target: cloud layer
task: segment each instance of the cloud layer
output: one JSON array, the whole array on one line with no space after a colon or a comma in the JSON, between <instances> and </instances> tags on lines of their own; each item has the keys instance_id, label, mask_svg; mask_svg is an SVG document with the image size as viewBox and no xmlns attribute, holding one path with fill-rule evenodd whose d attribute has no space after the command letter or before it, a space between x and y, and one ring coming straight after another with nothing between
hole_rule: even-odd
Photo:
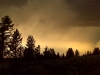
<instances>
[{"instance_id":1,"label":"cloud layer","mask_svg":"<svg viewBox=\"0 0 100 75\"><path fill-rule=\"evenodd\" d=\"M76 13L77 13L78 16L77 17L78 20L86 23L85 24L84 26L100 26L99 23L100 25L100 13L99 15L100 9L100 0L82 0L84 1L80 0L82 1L78 0L65 0L66 5L68 5L70 10L71 10Z\"/></svg>"},{"instance_id":2,"label":"cloud layer","mask_svg":"<svg viewBox=\"0 0 100 75\"><path fill-rule=\"evenodd\" d=\"M28 0L0 0L0 7L10 7L15 6L16 7L20 7L26 4Z\"/></svg>"}]
</instances>

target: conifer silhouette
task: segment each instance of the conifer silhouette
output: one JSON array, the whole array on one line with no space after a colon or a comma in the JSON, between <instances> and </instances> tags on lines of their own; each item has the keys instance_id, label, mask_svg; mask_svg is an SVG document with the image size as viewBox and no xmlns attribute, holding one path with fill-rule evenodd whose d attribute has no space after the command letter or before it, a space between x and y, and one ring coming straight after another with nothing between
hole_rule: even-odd
<instances>
[{"instance_id":1,"label":"conifer silhouette","mask_svg":"<svg viewBox=\"0 0 100 75\"><path fill-rule=\"evenodd\" d=\"M36 57L34 57L35 53L35 40L32 35L29 35L27 39L27 42L26 46L28 47L25 48L24 55L25 58L31 58L29 59L34 58Z\"/></svg>"},{"instance_id":2,"label":"conifer silhouette","mask_svg":"<svg viewBox=\"0 0 100 75\"><path fill-rule=\"evenodd\" d=\"M17 28L14 32L14 34L12 36L12 42L10 46L10 48L12 52L12 54L14 58L18 58L21 51L19 50L21 50L20 46L21 48L22 39L21 34L18 30Z\"/></svg>"},{"instance_id":3,"label":"conifer silhouette","mask_svg":"<svg viewBox=\"0 0 100 75\"><path fill-rule=\"evenodd\" d=\"M5 16L1 19L0 28L0 43L1 41L0 46L0 60L4 59L2 58L5 57L5 58L9 56L10 51L8 49L8 43L9 45L11 41L9 40L12 38L10 38L12 34L12 32L14 29L13 28L14 24L12 22L11 18L9 16Z\"/></svg>"}]
</instances>

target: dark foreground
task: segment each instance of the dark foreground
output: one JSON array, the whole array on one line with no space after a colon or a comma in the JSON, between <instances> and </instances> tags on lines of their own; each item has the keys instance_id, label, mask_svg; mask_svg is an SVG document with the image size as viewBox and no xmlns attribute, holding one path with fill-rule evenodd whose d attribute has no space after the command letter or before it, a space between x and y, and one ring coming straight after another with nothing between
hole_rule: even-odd
<instances>
[{"instance_id":1,"label":"dark foreground","mask_svg":"<svg viewBox=\"0 0 100 75\"><path fill-rule=\"evenodd\" d=\"M31 61L27 60L29 61L21 60L13 60L15 61L9 60L10 61L6 60L5 60L1 63L0 64L0 75L8 75L6 74L11 75L100 75L100 56L80 56L82 57L66 58L59 59L45 60L37 60Z\"/></svg>"}]
</instances>

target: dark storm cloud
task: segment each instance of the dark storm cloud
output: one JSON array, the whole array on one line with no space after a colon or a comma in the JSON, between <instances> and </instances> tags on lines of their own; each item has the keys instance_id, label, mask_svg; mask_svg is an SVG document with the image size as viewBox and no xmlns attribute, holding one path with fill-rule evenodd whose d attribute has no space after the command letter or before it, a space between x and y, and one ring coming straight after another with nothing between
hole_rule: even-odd
<instances>
[{"instance_id":1,"label":"dark storm cloud","mask_svg":"<svg viewBox=\"0 0 100 75\"><path fill-rule=\"evenodd\" d=\"M15 6L16 7L20 7L26 4L28 0L0 0L0 7L10 7Z\"/></svg>"},{"instance_id":2,"label":"dark storm cloud","mask_svg":"<svg viewBox=\"0 0 100 75\"><path fill-rule=\"evenodd\" d=\"M94 26L92 27L100 26L99 23L100 25L100 13L99 15L100 9L100 0L80 0L82 1L78 0L36 0L38 1L34 0L28 0L30 1L30 5L29 5L31 9L30 10L29 12L33 12L33 16L35 11L36 13L34 14L39 13L37 14L41 16L37 16L46 22L44 23L48 22L50 24L54 24L54 27L59 28L57 29L62 28L67 28L67 26L72 26L85 27L89 27Z\"/></svg>"},{"instance_id":3,"label":"dark storm cloud","mask_svg":"<svg viewBox=\"0 0 100 75\"><path fill-rule=\"evenodd\" d=\"M75 13L77 13L77 19L76 17L77 20L76 21L80 22L84 22L83 25L86 26L100 26L100 0L65 0L66 5L70 7L68 8L73 11Z\"/></svg>"},{"instance_id":4,"label":"dark storm cloud","mask_svg":"<svg viewBox=\"0 0 100 75\"><path fill-rule=\"evenodd\" d=\"M46 24L47 21L49 24L53 24L54 26L55 27L59 29L59 28L67 28L67 26L78 26L78 27L91 27L91 26L99 26L100 23L100 15L99 12L100 12L100 0L0 0L0 8L5 10L5 8L4 7L7 7L8 9L6 9L6 10L8 10L7 13L9 13L11 11L11 13L17 15L17 12L19 14L20 13L21 15L18 17L21 18L21 20L23 19L24 20L25 19L26 21L24 21L24 22L26 22L30 20L30 17L32 17L33 16L35 19L37 16L40 23L45 23ZM16 9L16 8L13 9L9 9L9 7L13 7L14 6L14 7L21 7L21 6L24 6L22 9ZM27 20L27 16L29 19ZM2 10L0 11L2 13ZM34 17L34 15L37 15ZM24 16L23 18L22 16ZM42 22L43 20L44 22ZM8 9L9 9L9 10ZM16 14L15 13L16 13ZM23 21L22 21L23 22Z\"/></svg>"}]
</instances>

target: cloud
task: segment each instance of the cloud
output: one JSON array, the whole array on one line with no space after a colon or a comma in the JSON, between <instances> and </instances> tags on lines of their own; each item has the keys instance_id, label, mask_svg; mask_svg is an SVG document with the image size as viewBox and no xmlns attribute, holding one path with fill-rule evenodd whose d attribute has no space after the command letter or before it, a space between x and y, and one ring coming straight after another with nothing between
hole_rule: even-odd
<instances>
[{"instance_id":1,"label":"cloud","mask_svg":"<svg viewBox=\"0 0 100 75\"><path fill-rule=\"evenodd\" d=\"M12 7L12 6L16 7L20 7L26 4L28 0L0 0L0 7Z\"/></svg>"},{"instance_id":2,"label":"cloud","mask_svg":"<svg viewBox=\"0 0 100 75\"><path fill-rule=\"evenodd\" d=\"M82 1L78 0L8 0L10 1L6 0L0 0L0 6L1 10L0 12L4 14L4 12L14 14L13 16L15 15L19 15L21 16L16 16L21 19L20 23L22 21L23 23L22 19L26 21L23 21L26 22L30 20L31 21L30 19L35 19L39 20L38 22L43 23L42 21L44 20L45 22L44 21L45 25L47 23L51 24L55 27L60 28L64 28L68 26L81 27L92 27L90 26L96 27L100 26L99 23L100 25L100 13L99 15L100 9L100 1L98 0L86 0ZM40 19L42 20L41 22ZM28 20L27 18L28 16ZM7 8L4 8L5 7Z\"/></svg>"},{"instance_id":3,"label":"cloud","mask_svg":"<svg viewBox=\"0 0 100 75\"><path fill-rule=\"evenodd\" d=\"M71 11L72 10L75 14L76 13L77 14L77 18L76 18L78 22L84 22L83 25L84 26L100 26L99 23L100 25L100 13L99 15L100 9L100 0L80 0L82 1L78 0L65 0L66 7L67 5Z\"/></svg>"}]
</instances>

